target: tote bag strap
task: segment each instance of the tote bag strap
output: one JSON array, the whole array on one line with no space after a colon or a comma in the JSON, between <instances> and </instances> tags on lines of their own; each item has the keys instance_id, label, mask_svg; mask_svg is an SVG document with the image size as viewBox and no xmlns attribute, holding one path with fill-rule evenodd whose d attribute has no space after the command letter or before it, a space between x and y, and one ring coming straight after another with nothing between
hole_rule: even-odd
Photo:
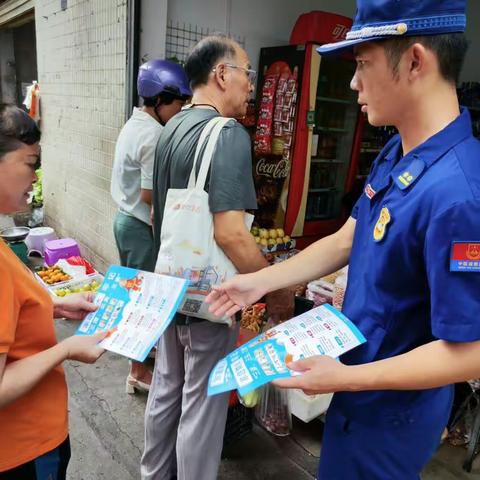
<instances>
[{"instance_id":1,"label":"tote bag strap","mask_svg":"<svg viewBox=\"0 0 480 480\"><path fill-rule=\"evenodd\" d=\"M189 179L187 188L190 189L195 187L196 179L196 167L198 159L200 152L208 137L212 130L222 117L215 117L209 121L204 128L198 140L194 158L194 160Z\"/></svg>"},{"instance_id":2,"label":"tote bag strap","mask_svg":"<svg viewBox=\"0 0 480 480\"><path fill-rule=\"evenodd\" d=\"M213 129L211 133L206 147L203 156L200 167L198 176L195 187L197 189L203 190L204 189L211 162L216 146L220 133L222 129L232 118L220 117Z\"/></svg>"}]
</instances>

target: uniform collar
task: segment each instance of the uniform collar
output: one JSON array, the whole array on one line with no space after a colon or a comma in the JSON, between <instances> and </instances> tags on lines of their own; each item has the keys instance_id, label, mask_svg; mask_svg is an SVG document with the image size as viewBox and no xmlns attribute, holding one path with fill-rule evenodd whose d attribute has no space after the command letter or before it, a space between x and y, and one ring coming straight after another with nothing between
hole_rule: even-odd
<instances>
[{"instance_id":1,"label":"uniform collar","mask_svg":"<svg viewBox=\"0 0 480 480\"><path fill-rule=\"evenodd\" d=\"M472 130L470 114L466 108L461 108L461 114L445 128L408 153L401 161L401 167L393 169L391 173L392 178L397 187L401 190L406 190L414 184L426 170L458 144L472 135Z\"/></svg>"}]
</instances>

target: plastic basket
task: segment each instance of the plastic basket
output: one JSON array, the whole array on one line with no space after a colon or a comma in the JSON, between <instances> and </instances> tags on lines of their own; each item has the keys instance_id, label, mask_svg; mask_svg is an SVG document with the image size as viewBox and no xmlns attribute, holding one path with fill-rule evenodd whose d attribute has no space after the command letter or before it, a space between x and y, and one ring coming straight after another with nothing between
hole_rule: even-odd
<instances>
[{"instance_id":1,"label":"plastic basket","mask_svg":"<svg viewBox=\"0 0 480 480\"><path fill-rule=\"evenodd\" d=\"M227 417L225 432L223 442L223 448L224 448L236 442L251 432L253 427L252 418L253 420L253 413L252 409L248 409L239 403L238 402L235 406L229 407Z\"/></svg>"}]
</instances>

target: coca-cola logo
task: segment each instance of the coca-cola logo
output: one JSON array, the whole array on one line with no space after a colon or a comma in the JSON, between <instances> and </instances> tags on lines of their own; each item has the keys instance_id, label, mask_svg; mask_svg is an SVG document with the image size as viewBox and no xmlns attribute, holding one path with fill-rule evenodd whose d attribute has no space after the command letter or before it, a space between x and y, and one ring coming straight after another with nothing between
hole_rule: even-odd
<instances>
[{"instance_id":1,"label":"coca-cola logo","mask_svg":"<svg viewBox=\"0 0 480 480\"><path fill-rule=\"evenodd\" d=\"M290 162L283 159L279 161L275 161L269 162L266 158L261 158L256 165L256 172L257 176L264 176L275 179L282 179L287 178L290 170Z\"/></svg>"},{"instance_id":2,"label":"coca-cola logo","mask_svg":"<svg viewBox=\"0 0 480 480\"><path fill-rule=\"evenodd\" d=\"M336 24L332 32L332 37L333 35L334 40L342 40L346 38L346 34L348 33L349 29L349 28L344 25L340 24Z\"/></svg>"}]
</instances>

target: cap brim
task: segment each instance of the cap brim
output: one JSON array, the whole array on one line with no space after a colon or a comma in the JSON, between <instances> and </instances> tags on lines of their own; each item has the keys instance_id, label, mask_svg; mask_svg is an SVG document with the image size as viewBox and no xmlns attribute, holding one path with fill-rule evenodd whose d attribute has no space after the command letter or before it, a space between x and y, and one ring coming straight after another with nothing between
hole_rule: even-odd
<instances>
[{"instance_id":1,"label":"cap brim","mask_svg":"<svg viewBox=\"0 0 480 480\"><path fill-rule=\"evenodd\" d=\"M362 38L342 41L323 45L317 48L317 52L322 55L326 55L330 54L341 53L352 48L354 46L362 43L384 39L389 37L383 36L376 36L374 37Z\"/></svg>"}]
</instances>

